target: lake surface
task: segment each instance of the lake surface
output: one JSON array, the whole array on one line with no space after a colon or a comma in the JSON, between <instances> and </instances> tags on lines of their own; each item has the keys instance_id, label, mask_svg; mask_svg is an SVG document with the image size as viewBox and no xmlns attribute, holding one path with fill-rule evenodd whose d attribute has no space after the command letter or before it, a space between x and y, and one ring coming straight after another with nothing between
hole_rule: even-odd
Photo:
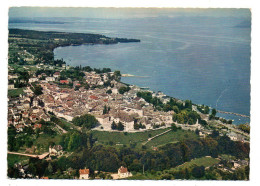
<instances>
[{"instance_id":1,"label":"lake surface","mask_svg":"<svg viewBox=\"0 0 260 186\"><path fill-rule=\"evenodd\" d=\"M123 77L122 81L130 84L134 84L143 87L149 87L154 91L161 91L168 95L184 100L189 99L198 104L204 104L220 110L248 115L250 115L250 39L250 27L238 26L245 19L238 17L231 18L187 17L182 17L174 18L166 18L162 17L156 18L128 19L90 19L68 18L59 18L58 21L64 21L64 24L19 23L10 23L8 28L18 28L38 30L91 33L103 34L110 37L119 37L141 39L141 43L122 43L110 45L91 45L71 46L54 49L55 59L63 58L69 65L74 66L78 65L87 66L98 68L108 67L114 70L119 70L123 73L131 74L145 77ZM249 122L249 118L244 118L231 115L222 115L229 119L234 119L236 124Z\"/></svg>"}]
</instances>

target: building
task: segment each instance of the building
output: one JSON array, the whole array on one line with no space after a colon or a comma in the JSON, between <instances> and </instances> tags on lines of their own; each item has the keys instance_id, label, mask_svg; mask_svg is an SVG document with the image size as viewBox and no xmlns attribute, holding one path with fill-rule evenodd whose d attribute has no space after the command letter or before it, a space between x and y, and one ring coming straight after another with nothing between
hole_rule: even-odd
<instances>
[{"instance_id":1,"label":"building","mask_svg":"<svg viewBox=\"0 0 260 186\"><path fill-rule=\"evenodd\" d=\"M79 172L79 176L80 174L79 179L89 179L89 169L85 169L87 168L83 169L80 169Z\"/></svg>"},{"instance_id":2,"label":"building","mask_svg":"<svg viewBox=\"0 0 260 186\"><path fill-rule=\"evenodd\" d=\"M49 152L50 156L61 156L63 153L63 149L61 145L55 145L52 147L53 146L49 146Z\"/></svg>"},{"instance_id":3,"label":"building","mask_svg":"<svg viewBox=\"0 0 260 186\"><path fill-rule=\"evenodd\" d=\"M55 72L53 75L54 78L59 78L60 76L60 72Z\"/></svg>"},{"instance_id":4,"label":"building","mask_svg":"<svg viewBox=\"0 0 260 186\"><path fill-rule=\"evenodd\" d=\"M69 81L67 80L60 80L60 83L63 84L69 84Z\"/></svg>"},{"instance_id":5,"label":"building","mask_svg":"<svg viewBox=\"0 0 260 186\"><path fill-rule=\"evenodd\" d=\"M39 79L37 77L33 77L29 79L30 84L31 83L39 81Z\"/></svg>"},{"instance_id":6,"label":"building","mask_svg":"<svg viewBox=\"0 0 260 186\"><path fill-rule=\"evenodd\" d=\"M8 84L8 89L15 89L14 84Z\"/></svg>"},{"instance_id":7,"label":"building","mask_svg":"<svg viewBox=\"0 0 260 186\"><path fill-rule=\"evenodd\" d=\"M23 102L23 106L25 109L29 109L30 107L30 101L26 100Z\"/></svg>"},{"instance_id":8,"label":"building","mask_svg":"<svg viewBox=\"0 0 260 186\"><path fill-rule=\"evenodd\" d=\"M47 77L44 79L48 82L55 81L55 77Z\"/></svg>"},{"instance_id":9,"label":"building","mask_svg":"<svg viewBox=\"0 0 260 186\"><path fill-rule=\"evenodd\" d=\"M128 169L122 166L118 169L118 177L121 178L125 178L133 176L132 175L132 173L128 171Z\"/></svg>"}]
</instances>

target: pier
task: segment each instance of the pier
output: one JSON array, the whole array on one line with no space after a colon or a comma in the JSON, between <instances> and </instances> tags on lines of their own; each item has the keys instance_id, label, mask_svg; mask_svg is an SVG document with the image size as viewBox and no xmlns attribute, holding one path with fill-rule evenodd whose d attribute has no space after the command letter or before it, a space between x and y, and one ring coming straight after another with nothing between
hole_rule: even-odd
<instances>
[{"instance_id":1,"label":"pier","mask_svg":"<svg viewBox=\"0 0 260 186\"><path fill-rule=\"evenodd\" d=\"M250 118L250 116L245 115L236 113L223 111L217 110L217 112L226 114L230 114L238 116Z\"/></svg>"}]
</instances>

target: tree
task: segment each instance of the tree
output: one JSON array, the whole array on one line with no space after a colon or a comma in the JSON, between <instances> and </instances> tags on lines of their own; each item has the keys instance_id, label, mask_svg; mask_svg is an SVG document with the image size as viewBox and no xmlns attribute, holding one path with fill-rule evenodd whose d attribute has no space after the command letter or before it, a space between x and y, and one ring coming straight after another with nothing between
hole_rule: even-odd
<instances>
[{"instance_id":1,"label":"tree","mask_svg":"<svg viewBox=\"0 0 260 186\"><path fill-rule=\"evenodd\" d=\"M188 169L186 167L185 169L184 176L185 174L184 178L188 180L189 178L190 180L190 173Z\"/></svg>"},{"instance_id":2,"label":"tree","mask_svg":"<svg viewBox=\"0 0 260 186\"><path fill-rule=\"evenodd\" d=\"M139 125L136 121L134 124L134 128L135 130L139 130Z\"/></svg>"},{"instance_id":3,"label":"tree","mask_svg":"<svg viewBox=\"0 0 260 186\"><path fill-rule=\"evenodd\" d=\"M36 96L43 94L42 89L43 88L39 85L35 85L31 88L32 90Z\"/></svg>"},{"instance_id":4,"label":"tree","mask_svg":"<svg viewBox=\"0 0 260 186\"><path fill-rule=\"evenodd\" d=\"M215 138L219 136L219 132L217 130L213 130L211 135L214 139Z\"/></svg>"},{"instance_id":5,"label":"tree","mask_svg":"<svg viewBox=\"0 0 260 186\"><path fill-rule=\"evenodd\" d=\"M130 89L130 87L128 86L126 87L122 86L124 87L120 87L118 91L119 91L120 94L124 94L124 93L129 91Z\"/></svg>"},{"instance_id":6,"label":"tree","mask_svg":"<svg viewBox=\"0 0 260 186\"><path fill-rule=\"evenodd\" d=\"M112 92L112 90L110 89L106 91L107 94L111 94Z\"/></svg>"},{"instance_id":7,"label":"tree","mask_svg":"<svg viewBox=\"0 0 260 186\"><path fill-rule=\"evenodd\" d=\"M173 130L174 132L177 131L178 128L177 127L173 122L171 125L172 132Z\"/></svg>"},{"instance_id":8,"label":"tree","mask_svg":"<svg viewBox=\"0 0 260 186\"><path fill-rule=\"evenodd\" d=\"M217 112L216 109L212 109L211 114L211 115L215 117Z\"/></svg>"},{"instance_id":9,"label":"tree","mask_svg":"<svg viewBox=\"0 0 260 186\"><path fill-rule=\"evenodd\" d=\"M117 128L117 126L115 122L113 121L111 125L111 129L114 130L118 129Z\"/></svg>"},{"instance_id":10,"label":"tree","mask_svg":"<svg viewBox=\"0 0 260 186\"><path fill-rule=\"evenodd\" d=\"M188 161L190 154L190 150L188 146L183 142L182 142L180 147L181 147L182 158L184 162Z\"/></svg>"},{"instance_id":11,"label":"tree","mask_svg":"<svg viewBox=\"0 0 260 186\"><path fill-rule=\"evenodd\" d=\"M162 177L159 179L166 180L171 180L172 179L172 175L168 173L166 173L160 176Z\"/></svg>"},{"instance_id":12,"label":"tree","mask_svg":"<svg viewBox=\"0 0 260 186\"><path fill-rule=\"evenodd\" d=\"M119 131L123 131L124 129L124 124L123 126L122 122L119 121L118 126L117 127Z\"/></svg>"},{"instance_id":13,"label":"tree","mask_svg":"<svg viewBox=\"0 0 260 186\"><path fill-rule=\"evenodd\" d=\"M51 175L53 172L53 168L50 162L48 165L48 171Z\"/></svg>"},{"instance_id":14,"label":"tree","mask_svg":"<svg viewBox=\"0 0 260 186\"><path fill-rule=\"evenodd\" d=\"M193 109L192 108L192 104L191 100L185 100L185 108Z\"/></svg>"},{"instance_id":15,"label":"tree","mask_svg":"<svg viewBox=\"0 0 260 186\"><path fill-rule=\"evenodd\" d=\"M198 129L197 128L195 131L195 132L198 136L200 131Z\"/></svg>"},{"instance_id":16,"label":"tree","mask_svg":"<svg viewBox=\"0 0 260 186\"><path fill-rule=\"evenodd\" d=\"M84 114L86 115L78 116L73 118L72 123L73 123L78 126L88 129L94 128L97 124L98 122L95 117L89 114Z\"/></svg>"},{"instance_id":17,"label":"tree","mask_svg":"<svg viewBox=\"0 0 260 186\"><path fill-rule=\"evenodd\" d=\"M108 110L106 104L103 109L103 115L108 113Z\"/></svg>"},{"instance_id":18,"label":"tree","mask_svg":"<svg viewBox=\"0 0 260 186\"><path fill-rule=\"evenodd\" d=\"M192 171L192 175L196 178L200 178L204 176L205 174L205 167L203 166L197 166L193 168Z\"/></svg>"},{"instance_id":19,"label":"tree","mask_svg":"<svg viewBox=\"0 0 260 186\"><path fill-rule=\"evenodd\" d=\"M174 106L173 107L173 111L177 114L181 111L179 109L176 105Z\"/></svg>"},{"instance_id":20,"label":"tree","mask_svg":"<svg viewBox=\"0 0 260 186\"><path fill-rule=\"evenodd\" d=\"M207 114L208 114L210 109L209 108L207 105L204 110L204 113Z\"/></svg>"},{"instance_id":21,"label":"tree","mask_svg":"<svg viewBox=\"0 0 260 186\"><path fill-rule=\"evenodd\" d=\"M120 80L121 76L121 74L119 70L115 70L117 71L114 71L114 75L116 80Z\"/></svg>"}]
</instances>

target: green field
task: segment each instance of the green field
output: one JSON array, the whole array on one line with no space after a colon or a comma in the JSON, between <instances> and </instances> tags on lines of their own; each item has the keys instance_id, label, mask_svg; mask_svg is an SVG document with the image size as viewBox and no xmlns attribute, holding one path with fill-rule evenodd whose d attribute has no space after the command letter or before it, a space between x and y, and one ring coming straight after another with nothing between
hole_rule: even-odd
<instances>
[{"instance_id":1,"label":"green field","mask_svg":"<svg viewBox=\"0 0 260 186\"><path fill-rule=\"evenodd\" d=\"M61 127L68 131L71 130L77 130L76 126L70 122L69 122L66 120L62 118L59 118L60 122L61 120L62 125L59 126ZM65 128L62 126L63 124L65 127Z\"/></svg>"},{"instance_id":2,"label":"green field","mask_svg":"<svg viewBox=\"0 0 260 186\"><path fill-rule=\"evenodd\" d=\"M21 94L23 94L23 88L18 88L16 89L8 90L8 96L13 97L17 97Z\"/></svg>"},{"instance_id":3,"label":"green field","mask_svg":"<svg viewBox=\"0 0 260 186\"><path fill-rule=\"evenodd\" d=\"M136 143L136 148L141 148L144 143L151 137L164 132L165 131L170 129L168 127L167 129L149 130L150 131L131 133L116 132L98 131L92 131L93 137L97 138L97 142L98 144L109 145L116 145L118 146L134 144ZM146 144L147 147L150 148L153 146L159 146L164 145L168 143L175 143L182 140L187 139L191 139L198 138L198 137L195 133L190 131L179 130L175 132L171 131L167 133L155 138Z\"/></svg>"},{"instance_id":4,"label":"green field","mask_svg":"<svg viewBox=\"0 0 260 186\"><path fill-rule=\"evenodd\" d=\"M94 138L97 138L97 143L101 144L108 145L109 142L113 144L113 145L118 144L118 146L124 145L128 145L131 143L136 143L137 147L141 147L143 142L147 141L148 138L150 138L149 135L150 133L151 137L152 137L165 131L170 129L160 129L156 130L151 130L143 132L130 133L118 132L97 131L93 130L92 133Z\"/></svg>"},{"instance_id":5,"label":"green field","mask_svg":"<svg viewBox=\"0 0 260 186\"><path fill-rule=\"evenodd\" d=\"M199 137L194 133L194 132L182 130L177 130L176 132L172 131L169 132L155 138L146 144L146 145L148 148L154 146L156 147L164 145L168 143L176 143L185 139L195 139Z\"/></svg>"},{"instance_id":6,"label":"green field","mask_svg":"<svg viewBox=\"0 0 260 186\"><path fill-rule=\"evenodd\" d=\"M220 160L210 157L203 157L201 158L197 158L192 160L174 168L170 169L170 171L175 171L183 169L192 167L194 165L208 167L213 165L219 163Z\"/></svg>"},{"instance_id":7,"label":"green field","mask_svg":"<svg viewBox=\"0 0 260 186\"><path fill-rule=\"evenodd\" d=\"M41 154L48 151L48 147L50 142L54 142L55 144L59 144L61 137L61 135L57 135L54 137L52 137L46 134L40 134L36 141L35 141L33 145L36 146L40 146L39 152L36 154Z\"/></svg>"},{"instance_id":8,"label":"green field","mask_svg":"<svg viewBox=\"0 0 260 186\"><path fill-rule=\"evenodd\" d=\"M8 167L13 167L15 163L21 162L25 162L30 159L28 158L30 157L24 156L23 156L12 154L7 154Z\"/></svg>"}]
</instances>

